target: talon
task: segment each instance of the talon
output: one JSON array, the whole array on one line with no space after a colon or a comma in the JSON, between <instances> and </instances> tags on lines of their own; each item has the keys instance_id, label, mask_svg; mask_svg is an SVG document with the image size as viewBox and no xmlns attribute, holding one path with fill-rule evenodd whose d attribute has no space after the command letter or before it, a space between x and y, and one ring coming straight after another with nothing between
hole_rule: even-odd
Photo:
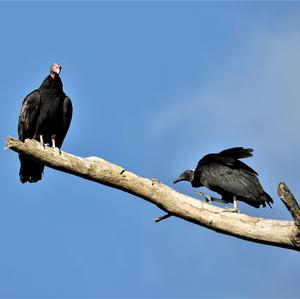
<instances>
[{"instance_id":1,"label":"talon","mask_svg":"<svg viewBox=\"0 0 300 299\"><path fill-rule=\"evenodd\" d=\"M211 197L208 195L204 193L199 191L200 192L194 192L204 198L206 201L207 202L212 202L213 201Z\"/></svg>"}]
</instances>

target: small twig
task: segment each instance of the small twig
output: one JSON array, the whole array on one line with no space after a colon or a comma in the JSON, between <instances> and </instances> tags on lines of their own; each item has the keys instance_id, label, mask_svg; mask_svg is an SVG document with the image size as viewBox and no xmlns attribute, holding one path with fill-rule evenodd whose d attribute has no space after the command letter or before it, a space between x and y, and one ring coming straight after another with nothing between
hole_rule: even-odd
<instances>
[{"instance_id":1,"label":"small twig","mask_svg":"<svg viewBox=\"0 0 300 299\"><path fill-rule=\"evenodd\" d=\"M154 222L157 223L174 215L167 213L169 214L166 214L160 217L153 219Z\"/></svg>"},{"instance_id":2,"label":"small twig","mask_svg":"<svg viewBox=\"0 0 300 299\"><path fill-rule=\"evenodd\" d=\"M283 202L288 210L292 216L294 220L296 225L300 228L300 209L299 205L297 201L287 186L284 182L280 182L278 185L278 194L280 198Z\"/></svg>"}]
</instances>

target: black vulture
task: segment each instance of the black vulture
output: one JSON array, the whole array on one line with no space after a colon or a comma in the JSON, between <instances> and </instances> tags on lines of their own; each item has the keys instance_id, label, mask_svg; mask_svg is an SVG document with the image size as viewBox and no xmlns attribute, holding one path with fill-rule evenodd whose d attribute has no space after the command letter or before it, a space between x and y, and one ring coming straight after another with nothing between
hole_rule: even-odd
<instances>
[{"instance_id":1,"label":"black vulture","mask_svg":"<svg viewBox=\"0 0 300 299\"><path fill-rule=\"evenodd\" d=\"M206 195L205 198L209 200L214 200L225 203L234 203L234 209L228 209L238 213L237 200L242 201L256 208L259 208L261 204L264 208L267 203L271 208L272 199L263 189L258 179L257 174L254 170L238 159L251 157L253 150L240 147L234 147L222 151L218 153L214 153L206 155L199 161L195 170L186 170L173 182L176 183L184 180L190 182L192 186L196 188L204 186L213 191L218 193L223 197L220 199L216 198L212 198Z\"/></svg>"},{"instance_id":2,"label":"black vulture","mask_svg":"<svg viewBox=\"0 0 300 299\"><path fill-rule=\"evenodd\" d=\"M22 104L21 111L19 116L18 129L19 139L23 141L28 138L37 140L43 144L52 144L53 148L57 148L60 149L69 128L72 116L72 104L70 98L63 92L63 85L59 75L61 70L61 65L55 63L50 66L50 73L44 80L38 89L35 90L26 96ZM27 182L34 183L40 180L42 176L44 165L29 158L24 155L20 154L19 157L21 165L19 174L21 183Z\"/></svg>"}]
</instances>

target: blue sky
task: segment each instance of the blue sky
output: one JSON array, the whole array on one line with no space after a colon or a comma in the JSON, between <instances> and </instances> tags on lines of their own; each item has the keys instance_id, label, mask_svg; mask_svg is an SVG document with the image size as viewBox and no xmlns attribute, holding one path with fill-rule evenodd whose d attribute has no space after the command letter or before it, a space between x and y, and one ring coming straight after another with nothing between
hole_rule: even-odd
<instances>
[{"instance_id":1,"label":"blue sky","mask_svg":"<svg viewBox=\"0 0 300 299\"><path fill-rule=\"evenodd\" d=\"M47 75L50 63L59 62L63 67L61 75L65 91L72 99L74 111L71 127L62 149L80 156L99 156L145 177L156 177L169 186L182 170L195 167L202 155L234 146L253 147L254 157L245 161L257 171L264 188L275 199L274 208L256 209L240 204L240 209L249 215L282 219L291 219L276 193L278 181L285 181L296 197L300 197L299 175L300 161L299 123L300 65L300 2L155 2L0 2L2 108L0 120L2 142L7 135L17 136L17 120L23 98L40 84ZM299 256L296 252L251 243L222 235L175 218L155 224L152 219L163 214L157 207L131 195L49 169L45 170L43 180L35 185L21 184L18 177L19 162L16 154L10 151L1 151L0 248L0 297L82 297L225 298L299 298ZM182 183L175 186L178 191L195 196L194 191L188 184Z\"/></svg>"}]
</instances>

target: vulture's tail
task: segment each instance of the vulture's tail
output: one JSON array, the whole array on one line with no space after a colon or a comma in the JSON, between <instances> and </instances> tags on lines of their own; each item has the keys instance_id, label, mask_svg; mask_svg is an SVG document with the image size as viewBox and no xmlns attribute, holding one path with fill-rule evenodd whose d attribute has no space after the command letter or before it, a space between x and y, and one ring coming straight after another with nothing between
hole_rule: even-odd
<instances>
[{"instance_id":1,"label":"vulture's tail","mask_svg":"<svg viewBox=\"0 0 300 299\"><path fill-rule=\"evenodd\" d=\"M41 180L44 167L44 165L34 161L22 155L18 155L21 163L19 175L20 177L20 181L23 183L29 182L30 183L34 183L40 180Z\"/></svg>"},{"instance_id":2,"label":"vulture's tail","mask_svg":"<svg viewBox=\"0 0 300 299\"><path fill-rule=\"evenodd\" d=\"M273 203L273 199L271 198L269 194L264 191L264 193L262 197L262 198L264 201L264 202L268 204L270 208L272 208L271 203Z\"/></svg>"}]
</instances>

